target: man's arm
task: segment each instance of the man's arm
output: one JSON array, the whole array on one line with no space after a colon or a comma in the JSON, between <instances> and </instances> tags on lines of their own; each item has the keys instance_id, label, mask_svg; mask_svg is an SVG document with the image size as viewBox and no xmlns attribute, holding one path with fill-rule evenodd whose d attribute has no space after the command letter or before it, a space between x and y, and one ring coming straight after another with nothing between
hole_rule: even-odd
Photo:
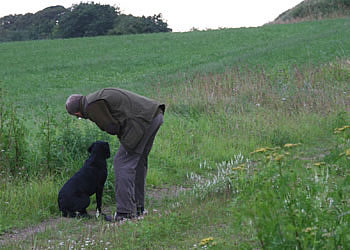
<instances>
[{"instance_id":1,"label":"man's arm","mask_svg":"<svg viewBox=\"0 0 350 250\"><path fill-rule=\"evenodd\" d=\"M98 100L88 105L87 109L88 117L91 121L95 122L98 127L102 130L105 131L110 134L115 135L119 134L120 130L120 126L117 120L113 118L104 100Z\"/></svg>"}]
</instances>

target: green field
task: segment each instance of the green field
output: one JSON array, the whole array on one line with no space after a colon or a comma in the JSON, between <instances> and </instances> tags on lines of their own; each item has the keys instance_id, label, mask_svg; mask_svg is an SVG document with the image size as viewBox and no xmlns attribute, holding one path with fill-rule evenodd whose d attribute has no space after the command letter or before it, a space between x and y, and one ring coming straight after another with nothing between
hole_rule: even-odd
<instances>
[{"instance_id":1,"label":"green field","mask_svg":"<svg viewBox=\"0 0 350 250\"><path fill-rule=\"evenodd\" d=\"M349 231L350 209L350 129L345 126L350 125L350 18L248 28L160 34L96 37L92 38L0 43L0 234L1 246L7 249L50 248L65 249L85 247L91 249L181 249L198 248L231 249L348 248L350 244ZM109 140L114 154L120 145L116 138L104 134L88 121L74 119L67 114L64 107L65 100L72 93L88 94L100 88L112 86L127 89L167 103L165 122L158 135L150 156L147 186L150 194L147 198L149 215L143 220L117 226L97 220L60 219L57 204L57 193L62 185L83 163L90 143L98 139ZM104 205L110 213L114 210L113 166L110 159L108 179L106 183ZM17 240L7 240L15 229L25 233ZM186 190L176 196L174 191L161 195L167 190ZM47 225L44 230L31 232L42 225ZM90 208L91 214L95 206L93 201Z\"/></svg>"}]
</instances>

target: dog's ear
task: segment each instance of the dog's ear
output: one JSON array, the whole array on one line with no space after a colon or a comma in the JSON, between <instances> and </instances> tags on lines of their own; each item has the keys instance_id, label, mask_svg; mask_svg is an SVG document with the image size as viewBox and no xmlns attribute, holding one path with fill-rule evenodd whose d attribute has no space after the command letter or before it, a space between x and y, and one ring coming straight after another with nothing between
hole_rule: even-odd
<instances>
[{"instance_id":1,"label":"dog's ear","mask_svg":"<svg viewBox=\"0 0 350 250\"><path fill-rule=\"evenodd\" d=\"M88 149L88 151L90 154L95 143L94 143L93 144L92 143Z\"/></svg>"},{"instance_id":2,"label":"dog's ear","mask_svg":"<svg viewBox=\"0 0 350 250\"><path fill-rule=\"evenodd\" d=\"M109 143L106 142L105 145L106 158L109 158L110 156L110 150Z\"/></svg>"}]
</instances>

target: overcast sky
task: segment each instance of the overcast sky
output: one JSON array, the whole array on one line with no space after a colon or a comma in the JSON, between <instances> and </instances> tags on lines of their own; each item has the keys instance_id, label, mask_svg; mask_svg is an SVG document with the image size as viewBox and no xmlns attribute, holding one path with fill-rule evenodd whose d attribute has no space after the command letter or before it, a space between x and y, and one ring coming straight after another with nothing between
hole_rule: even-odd
<instances>
[{"instance_id":1,"label":"overcast sky","mask_svg":"<svg viewBox=\"0 0 350 250\"><path fill-rule=\"evenodd\" d=\"M204 29L209 28L213 29L220 28L257 27L274 20L278 15L302 2L302 0L101 0L94 3L107 4L120 7L123 14L131 14L135 16L148 16L161 13L163 14L163 19L167 21L169 27L175 31L188 31L192 28ZM0 0L0 17L12 14L17 14L34 13L45 8L50 6L61 5L67 8L73 5L82 2L88 2L81 0Z\"/></svg>"}]
</instances>

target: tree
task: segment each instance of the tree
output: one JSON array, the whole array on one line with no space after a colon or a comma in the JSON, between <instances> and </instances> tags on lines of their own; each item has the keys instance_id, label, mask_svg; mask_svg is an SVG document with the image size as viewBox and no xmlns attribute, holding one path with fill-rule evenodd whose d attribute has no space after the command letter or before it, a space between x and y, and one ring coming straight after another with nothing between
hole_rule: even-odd
<instances>
[{"instance_id":1,"label":"tree","mask_svg":"<svg viewBox=\"0 0 350 250\"><path fill-rule=\"evenodd\" d=\"M118 7L113 7L109 5L102 5L91 2L77 4L67 9L62 6L52 6L39 11L34 14L30 13L23 15L10 15L0 18L0 42L9 41L15 41L58 38L66 38L105 35L107 34L114 35L162 32L171 32L171 30L163 19L161 14L145 17L137 17L129 15L120 14Z\"/></svg>"},{"instance_id":2,"label":"tree","mask_svg":"<svg viewBox=\"0 0 350 250\"><path fill-rule=\"evenodd\" d=\"M32 17L31 39L44 39L51 38L53 30L58 23L58 19L59 20L61 16L65 14L67 10L62 6L53 6L44 9L34 14L33 19Z\"/></svg>"},{"instance_id":3,"label":"tree","mask_svg":"<svg viewBox=\"0 0 350 250\"><path fill-rule=\"evenodd\" d=\"M163 21L161 14L146 17L144 16L140 17L136 17L131 15L125 15L123 14L118 16L114 25L114 29L110 30L108 34L113 35L133 34L144 33L170 32L172 31L168 26L166 22Z\"/></svg>"},{"instance_id":4,"label":"tree","mask_svg":"<svg viewBox=\"0 0 350 250\"><path fill-rule=\"evenodd\" d=\"M73 5L68 11L63 14L58 23L58 28L57 32L59 36L64 38L75 37L94 36L103 35L107 34L108 30L112 29L115 19L118 14L118 8L113 7L108 5L103 5L93 3L81 3L78 5Z\"/></svg>"},{"instance_id":5,"label":"tree","mask_svg":"<svg viewBox=\"0 0 350 250\"><path fill-rule=\"evenodd\" d=\"M53 6L44 9L34 14L28 13L24 15L12 15L6 16L0 19L0 35L1 33L0 41L18 41L22 40L45 39L50 38L57 21L59 18L66 10L63 6Z\"/></svg>"},{"instance_id":6,"label":"tree","mask_svg":"<svg viewBox=\"0 0 350 250\"><path fill-rule=\"evenodd\" d=\"M25 15L10 15L0 18L0 41L15 41L26 40L30 39L29 31L28 30L31 24L31 19L33 15L34 14L27 14Z\"/></svg>"}]
</instances>

